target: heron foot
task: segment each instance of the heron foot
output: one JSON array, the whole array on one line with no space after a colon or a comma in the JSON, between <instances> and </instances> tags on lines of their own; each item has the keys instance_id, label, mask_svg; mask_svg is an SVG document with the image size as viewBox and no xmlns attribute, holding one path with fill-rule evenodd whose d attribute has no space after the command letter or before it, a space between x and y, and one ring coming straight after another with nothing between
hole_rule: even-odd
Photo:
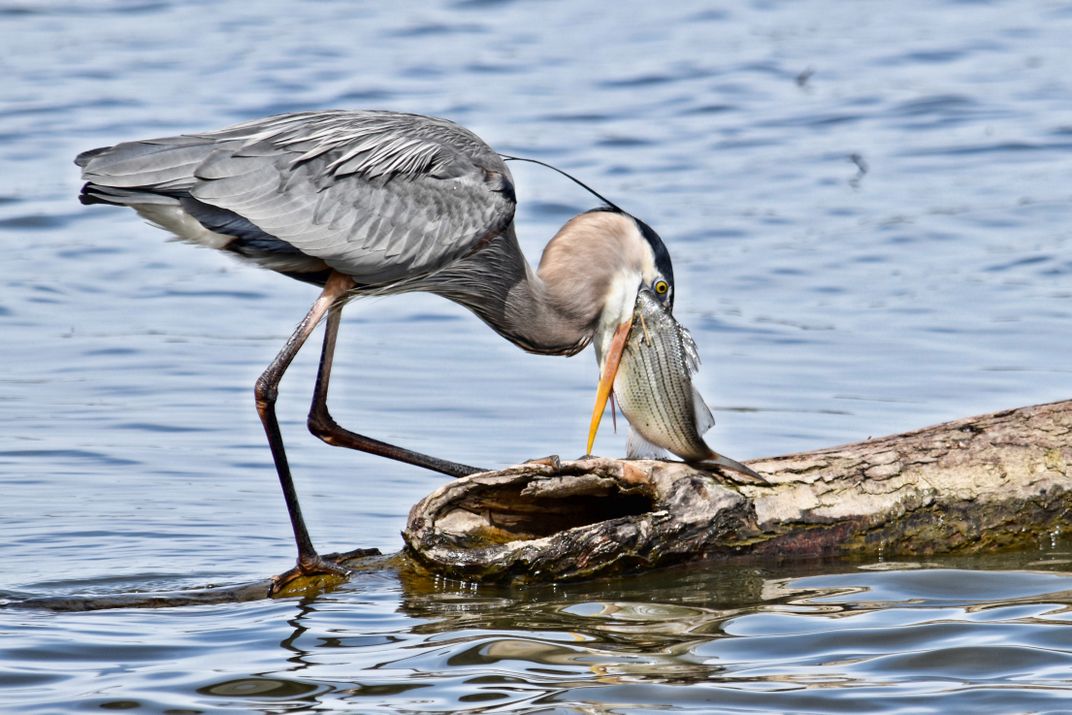
<instances>
[{"instance_id":1,"label":"heron foot","mask_svg":"<svg viewBox=\"0 0 1072 715\"><path fill-rule=\"evenodd\" d=\"M269 593L269 597L296 595L332 587L348 580L353 571L341 564L355 558L379 554L378 549L357 549L347 552L330 554L322 556L317 554L299 556L296 565L291 569L272 578Z\"/></svg>"}]
</instances>

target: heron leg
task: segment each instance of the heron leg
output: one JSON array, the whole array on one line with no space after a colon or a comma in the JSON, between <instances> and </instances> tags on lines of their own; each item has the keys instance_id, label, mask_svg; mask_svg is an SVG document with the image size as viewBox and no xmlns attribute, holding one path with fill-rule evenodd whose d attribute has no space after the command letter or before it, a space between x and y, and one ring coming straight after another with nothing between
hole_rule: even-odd
<instances>
[{"instance_id":1,"label":"heron leg","mask_svg":"<svg viewBox=\"0 0 1072 715\"><path fill-rule=\"evenodd\" d=\"M257 380L255 390L257 410L265 430L284 496L293 531L298 552L296 568L275 578L270 593L275 594L298 577L316 574L329 574L346 575L346 570L321 558L316 551L306 528L284 448L282 437L275 411L279 382L295 356L326 313L343 298L354 285L353 279L334 272L328 279L321 294L272 362Z\"/></svg>"},{"instance_id":2,"label":"heron leg","mask_svg":"<svg viewBox=\"0 0 1072 715\"><path fill-rule=\"evenodd\" d=\"M486 470L480 468L444 460L383 442L369 437L357 434L339 426L329 412L327 405L327 396L338 329L341 321L341 302L330 309L327 317L324 339L315 390L308 418L309 431L327 444L355 449L422 467L454 477L460 477Z\"/></svg>"}]
</instances>

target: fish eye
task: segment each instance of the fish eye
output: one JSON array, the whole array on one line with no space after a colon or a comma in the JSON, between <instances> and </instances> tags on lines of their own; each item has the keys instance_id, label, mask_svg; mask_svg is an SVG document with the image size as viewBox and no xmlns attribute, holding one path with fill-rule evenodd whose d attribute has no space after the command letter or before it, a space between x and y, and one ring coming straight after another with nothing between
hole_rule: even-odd
<instances>
[{"instance_id":1,"label":"fish eye","mask_svg":"<svg viewBox=\"0 0 1072 715\"><path fill-rule=\"evenodd\" d=\"M653 285L654 292L661 297L666 296L670 289L670 287L667 281L662 279L658 279Z\"/></svg>"}]
</instances>

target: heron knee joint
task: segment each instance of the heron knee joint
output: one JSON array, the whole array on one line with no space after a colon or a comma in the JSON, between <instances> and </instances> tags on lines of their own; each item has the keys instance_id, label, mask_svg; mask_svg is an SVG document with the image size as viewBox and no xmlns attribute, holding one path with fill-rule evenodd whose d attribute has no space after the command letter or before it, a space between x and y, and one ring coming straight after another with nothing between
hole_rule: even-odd
<instances>
[{"instance_id":1,"label":"heron knee joint","mask_svg":"<svg viewBox=\"0 0 1072 715\"><path fill-rule=\"evenodd\" d=\"M309 413L307 420L307 427L312 434L327 443L334 444L334 436L338 429L338 425L329 413L325 410L314 410Z\"/></svg>"},{"instance_id":2,"label":"heron knee joint","mask_svg":"<svg viewBox=\"0 0 1072 715\"><path fill-rule=\"evenodd\" d=\"M278 386L263 375L256 380L254 392L258 408L265 407L272 405L276 402L278 394Z\"/></svg>"}]
</instances>

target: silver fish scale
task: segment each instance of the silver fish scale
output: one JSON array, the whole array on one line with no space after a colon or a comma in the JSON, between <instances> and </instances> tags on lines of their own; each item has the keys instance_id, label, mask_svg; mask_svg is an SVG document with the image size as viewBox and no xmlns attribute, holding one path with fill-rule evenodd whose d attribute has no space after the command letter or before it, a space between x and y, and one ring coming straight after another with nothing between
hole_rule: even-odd
<instances>
[{"instance_id":1,"label":"silver fish scale","mask_svg":"<svg viewBox=\"0 0 1072 715\"><path fill-rule=\"evenodd\" d=\"M692 384L691 378L698 368L699 361L695 343L690 335L649 291L641 291L638 295L634 319L614 384L614 391L618 404L634 429L647 441L688 461L701 461L711 456L712 452L700 435L713 424L709 411Z\"/></svg>"}]
</instances>

